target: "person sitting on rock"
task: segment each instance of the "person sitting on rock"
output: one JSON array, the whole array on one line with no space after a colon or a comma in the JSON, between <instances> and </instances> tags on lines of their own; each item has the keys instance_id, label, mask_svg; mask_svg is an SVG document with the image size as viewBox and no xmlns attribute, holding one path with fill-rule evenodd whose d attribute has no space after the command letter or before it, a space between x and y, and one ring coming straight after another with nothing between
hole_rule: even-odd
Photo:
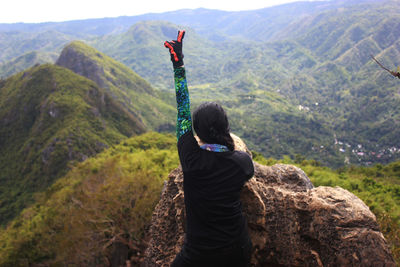
<instances>
[{"instance_id":1,"label":"person sitting on rock","mask_svg":"<svg viewBox=\"0 0 400 267\"><path fill-rule=\"evenodd\" d=\"M214 102L207 102L200 105L193 113L193 126L201 142L197 142L192 129L192 120L190 110L190 103L182 52L182 42L186 31L179 31L177 40L164 42L164 46L168 47L173 65L177 106L178 111L176 132L179 157L184 176L184 196L186 215L186 232L184 244L172 263L171 267L184 266L200 266L205 267L216 266L220 267L227 266L249 266L252 246L247 229L247 223L242 213L242 208L240 200L240 193L243 186L254 174L254 168L251 157L246 153L234 150L234 142L230 134L228 118L222 106Z\"/></svg>"}]
</instances>

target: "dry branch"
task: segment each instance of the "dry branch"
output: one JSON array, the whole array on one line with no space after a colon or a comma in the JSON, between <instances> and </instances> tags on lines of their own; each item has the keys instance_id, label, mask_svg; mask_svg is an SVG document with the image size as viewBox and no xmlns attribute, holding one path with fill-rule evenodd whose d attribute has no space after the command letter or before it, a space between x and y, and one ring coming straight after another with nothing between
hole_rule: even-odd
<instances>
[{"instance_id":1,"label":"dry branch","mask_svg":"<svg viewBox=\"0 0 400 267\"><path fill-rule=\"evenodd\" d=\"M395 77L399 78L400 80L400 72L398 72L392 71L383 66L372 54L371 56L372 58L380 67L388 72Z\"/></svg>"}]
</instances>

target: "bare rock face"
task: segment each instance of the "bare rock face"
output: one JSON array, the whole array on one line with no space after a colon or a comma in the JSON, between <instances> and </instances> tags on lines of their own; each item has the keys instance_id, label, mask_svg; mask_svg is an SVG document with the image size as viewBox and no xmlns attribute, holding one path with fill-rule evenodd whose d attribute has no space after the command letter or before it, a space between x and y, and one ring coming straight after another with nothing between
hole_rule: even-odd
<instances>
[{"instance_id":1,"label":"bare rock face","mask_svg":"<svg viewBox=\"0 0 400 267\"><path fill-rule=\"evenodd\" d=\"M251 262L256 266L396 266L386 242L379 228L375 217L369 209L361 200L351 193L341 188L321 187L308 189L299 182L295 182L293 166L283 165L275 165L271 167L262 166L255 164L257 172L254 178L244 186L241 197L245 213L248 219L249 228L255 250ZM270 178L274 173L291 183L287 185L275 184L262 175L270 171ZM298 169L300 179L303 173Z\"/></svg>"},{"instance_id":2,"label":"bare rock face","mask_svg":"<svg viewBox=\"0 0 400 267\"><path fill-rule=\"evenodd\" d=\"M87 56L85 56L75 49L73 45L68 45L70 46L65 47L62 52L56 63L58 65L67 68L80 75L86 77L91 80L95 82L98 86L103 88L107 88L107 85L104 80L105 75L104 68L98 63L94 60Z\"/></svg>"},{"instance_id":3,"label":"bare rock face","mask_svg":"<svg viewBox=\"0 0 400 267\"><path fill-rule=\"evenodd\" d=\"M385 239L380 231L375 217L369 209L361 200L351 193L341 188L321 187L314 188L309 179L303 171L295 166L285 165L265 166L255 163L255 175L243 188L241 198L243 205L243 210L247 218L249 230L253 245L252 266L396 266ZM164 188L161 199L154 212L150 232L150 240L142 266L169 266L183 244L185 231L185 212L183 186L183 174L180 168L171 172L169 179ZM248 151L242 140L235 138L236 147L244 151Z\"/></svg>"}]
</instances>

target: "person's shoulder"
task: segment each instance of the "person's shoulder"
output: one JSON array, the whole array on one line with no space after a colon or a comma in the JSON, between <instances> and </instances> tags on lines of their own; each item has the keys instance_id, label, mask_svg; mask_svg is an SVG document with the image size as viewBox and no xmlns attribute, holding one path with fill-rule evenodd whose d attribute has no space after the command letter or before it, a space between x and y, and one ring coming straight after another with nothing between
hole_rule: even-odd
<instances>
[{"instance_id":1,"label":"person's shoulder","mask_svg":"<svg viewBox=\"0 0 400 267\"><path fill-rule=\"evenodd\" d=\"M177 141L178 148L185 146L195 147L199 147L198 146L197 142L193 134L193 131L191 130L189 131L188 131L179 137L178 142Z\"/></svg>"},{"instance_id":2,"label":"person's shoulder","mask_svg":"<svg viewBox=\"0 0 400 267\"><path fill-rule=\"evenodd\" d=\"M191 170L194 169L198 169L199 162L201 161L201 156L202 156L200 147L198 145L197 141L193 135L193 131L188 131L188 132L182 135L178 140L178 152L183 171Z\"/></svg>"},{"instance_id":3,"label":"person's shoulder","mask_svg":"<svg viewBox=\"0 0 400 267\"><path fill-rule=\"evenodd\" d=\"M245 152L241 151L233 151L233 152L231 155L232 160L241 167L244 172L245 172L246 176L252 176L254 172L254 167L252 159L250 156L250 155Z\"/></svg>"},{"instance_id":4,"label":"person's shoulder","mask_svg":"<svg viewBox=\"0 0 400 267\"><path fill-rule=\"evenodd\" d=\"M233 150L232 156L239 159L246 160L250 160L251 162L251 156L247 153L243 151L241 151L235 150L234 152Z\"/></svg>"}]
</instances>

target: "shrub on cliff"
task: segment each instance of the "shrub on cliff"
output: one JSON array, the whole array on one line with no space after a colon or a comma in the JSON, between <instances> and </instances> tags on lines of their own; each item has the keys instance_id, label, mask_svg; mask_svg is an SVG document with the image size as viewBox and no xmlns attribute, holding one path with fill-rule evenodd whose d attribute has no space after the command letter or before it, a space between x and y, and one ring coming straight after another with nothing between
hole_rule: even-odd
<instances>
[{"instance_id":1,"label":"shrub on cliff","mask_svg":"<svg viewBox=\"0 0 400 267\"><path fill-rule=\"evenodd\" d=\"M63 178L57 182L45 192L37 196L37 204L27 209L5 229L0 232L0 266L16 266L38 264L52 265L59 264L84 266L91 265L108 265L112 259L116 247L125 247L126 253L131 255L137 252L144 236L146 226L149 222L154 208L159 199L163 183L170 171L178 165L178 159L176 151L176 141L174 136L149 133L144 135L129 139L118 145L105 151L94 158L89 159L75 167Z\"/></svg>"}]
</instances>

